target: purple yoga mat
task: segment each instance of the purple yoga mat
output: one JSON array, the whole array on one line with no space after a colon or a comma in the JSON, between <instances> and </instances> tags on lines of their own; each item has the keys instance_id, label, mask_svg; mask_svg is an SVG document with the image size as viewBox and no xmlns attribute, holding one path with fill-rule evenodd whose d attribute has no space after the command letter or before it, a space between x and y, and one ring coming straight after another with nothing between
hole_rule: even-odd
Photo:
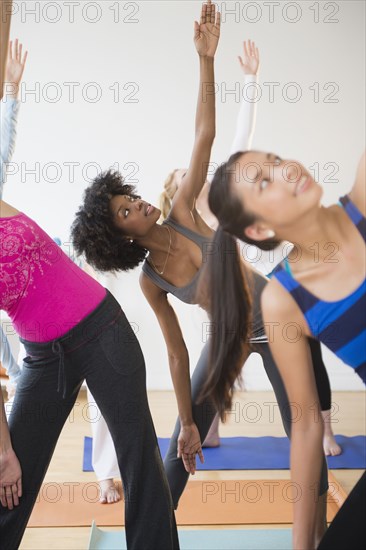
<instances>
[{"instance_id":1,"label":"purple yoga mat","mask_svg":"<svg viewBox=\"0 0 366 550\"><path fill-rule=\"evenodd\" d=\"M221 446L217 448L209 448L203 449L205 462L202 466L197 459L198 470L266 470L289 469L289 440L285 438L267 436L265 437L241 437L221 438ZM341 455L327 458L329 469L366 469L366 436L357 436L349 437L337 435L336 440L343 450ZM91 462L92 440L89 436L84 439L84 450L83 471L93 471ZM163 458L168 450L169 438L158 438L161 453Z\"/></svg>"}]
</instances>

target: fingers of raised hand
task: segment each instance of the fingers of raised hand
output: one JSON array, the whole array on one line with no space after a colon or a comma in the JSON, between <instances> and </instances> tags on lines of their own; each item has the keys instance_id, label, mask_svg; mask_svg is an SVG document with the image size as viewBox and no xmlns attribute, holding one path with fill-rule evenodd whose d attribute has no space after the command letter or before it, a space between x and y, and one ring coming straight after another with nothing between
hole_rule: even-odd
<instances>
[{"instance_id":1,"label":"fingers of raised hand","mask_svg":"<svg viewBox=\"0 0 366 550\"><path fill-rule=\"evenodd\" d=\"M209 22L213 24L215 23L215 20L216 8L215 4L211 4L211 2L210 2L207 7L207 21L205 22Z\"/></svg>"},{"instance_id":2,"label":"fingers of raised hand","mask_svg":"<svg viewBox=\"0 0 366 550\"><path fill-rule=\"evenodd\" d=\"M249 57L249 54L247 44L245 40L243 43L244 57Z\"/></svg>"},{"instance_id":3,"label":"fingers of raised hand","mask_svg":"<svg viewBox=\"0 0 366 550\"><path fill-rule=\"evenodd\" d=\"M221 21L221 14L222 13L218 12L216 14L216 26L219 30L220 29Z\"/></svg>"},{"instance_id":4,"label":"fingers of raised hand","mask_svg":"<svg viewBox=\"0 0 366 550\"><path fill-rule=\"evenodd\" d=\"M207 15L207 5L205 2L202 6L201 13L200 24L204 24L206 23Z\"/></svg>"}]
</instances>

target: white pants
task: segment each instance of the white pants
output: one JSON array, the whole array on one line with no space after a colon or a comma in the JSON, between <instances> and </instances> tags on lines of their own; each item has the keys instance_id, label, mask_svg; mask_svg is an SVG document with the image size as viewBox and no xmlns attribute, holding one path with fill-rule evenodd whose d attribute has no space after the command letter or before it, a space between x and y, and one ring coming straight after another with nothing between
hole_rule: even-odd
<instances>
[{"instance_id":1,"label":"white pants","mask_svg":"<svg viewBox=\"0 0 366 550\"><path fill-rule=\"evenodd\" d=\"M93 440L92 453L92 464L98 481L113 478L120 478L120 474L114 445L106 423L89 389L87 388L88 403L93 405L93 415L94 421L91 420L91 427Z\"/></svg>"}]
</instances>

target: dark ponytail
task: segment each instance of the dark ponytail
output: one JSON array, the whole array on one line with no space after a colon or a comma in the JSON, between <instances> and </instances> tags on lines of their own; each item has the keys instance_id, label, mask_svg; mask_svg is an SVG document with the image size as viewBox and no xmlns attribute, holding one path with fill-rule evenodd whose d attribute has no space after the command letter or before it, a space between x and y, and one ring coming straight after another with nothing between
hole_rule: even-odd
<instances>
[{"instance_id":1,"label":"dark ponytail","mask_svg":"<svg viewBox=\"0 0 366 550\"><path fill-rule=\"evenodd\" d=\"M230 191L230 184L234 176L238 160L244 153L240 152L231 156L227 163L221 165L216 171L210 187L209 198L209 207L220 223L212 242L212 246L198 291L204 296L203 300L211 315L212 331L208 377L199 399L212 399L222 419L224 418L225 411L231 408L234 382L240 377L243 364L249 352L249 339L251 335L251 298L249 274L239 256L236 238L255 245L264 250L274 249L280 242L272 239L258 242L244 236L244 229L256 221L254 215L244 211L242 204Z\"/></svg>"},{"instance_id":2,"label":"dark ponytail","mask_svg":"<svg viewBox=\"0 0 366 550\"><path fill-rule=\"evenodd\" d=\"M244 359L248 354L248 340L251 322L251 300L246 278L243 273L236 240L219 226L214 237L211 250L200 286L199 291L202 292L202 281L208 294L207 304L211 319L211 340L208 376L200 397L201 400L211 398L222 419L224 419L225 411L231 408L235 380L240 376Z\"/></svg>"}]
</instances>

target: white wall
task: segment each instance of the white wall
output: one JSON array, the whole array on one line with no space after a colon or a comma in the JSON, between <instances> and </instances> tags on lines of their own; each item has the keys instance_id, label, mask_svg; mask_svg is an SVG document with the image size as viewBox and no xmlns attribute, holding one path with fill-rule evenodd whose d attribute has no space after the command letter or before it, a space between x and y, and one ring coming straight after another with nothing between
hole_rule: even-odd
<instances>
[{"instance_id":1,"label":"white wall","mask_svg":"<svg viewBox=\"0 0 366 550\"><path fill-rule=\"evenodd\" d=\"M200 2L83 2L15 2L11 36L20 38L29 50L16 151L3 198L33 217L51 234L67 242L69 228L87 183L83 171L93 178L96 172L88 162L106 168L117 162L126 177L134 169L139 191L144 198L155 204L167 173L174 168L187 166L192 148L198 69L197 57L192 40L194 19L199 17ZM250 38L257 42L261 55L261 88L254 148L276 151L284 158L297 158L309 167L319 162L319 181L324 183L325 203L333 202L352 185L356 165L365 142L364 105L365 90L364 3L356 1L332 2L219 2L223 16L222 36L216 61L217 101L217 136L212 157L217 164L227 157L241 98L224 92L235 89L241 94L242 77L237 60L243 39ZM149 388L171 388L164 343L155 319L138 288L138 269L133 273L109 278L107 283L123 306L129 318L135 325L147 362ZM202 346L203 314L197 308L183 305L174 300L194 365ZM361 387L352 371L327 354L333 388L344 389ZM252 357L246 375L247 388L266 388L266 379L257 357ZM80 83L75 89L75 101L70 101L70 82ZM111 87L117 82L121 93L116 103ZM98 102L91 102L96 90L93 81L102 95ZM333 182L324 182L334 168L338 169ZM26 171L37 168L40 181ZM77 163L73 181L70 174L72 162ZM298 102L290 102L295 92L302 95ZM273 102L269 97L270 86L275 86ZM317 103L314 94L318 85L320 95ZM120 22L114 22L118 5ZM73 8L74 20L69 17Z\"/></svg>"}]
</instances>

